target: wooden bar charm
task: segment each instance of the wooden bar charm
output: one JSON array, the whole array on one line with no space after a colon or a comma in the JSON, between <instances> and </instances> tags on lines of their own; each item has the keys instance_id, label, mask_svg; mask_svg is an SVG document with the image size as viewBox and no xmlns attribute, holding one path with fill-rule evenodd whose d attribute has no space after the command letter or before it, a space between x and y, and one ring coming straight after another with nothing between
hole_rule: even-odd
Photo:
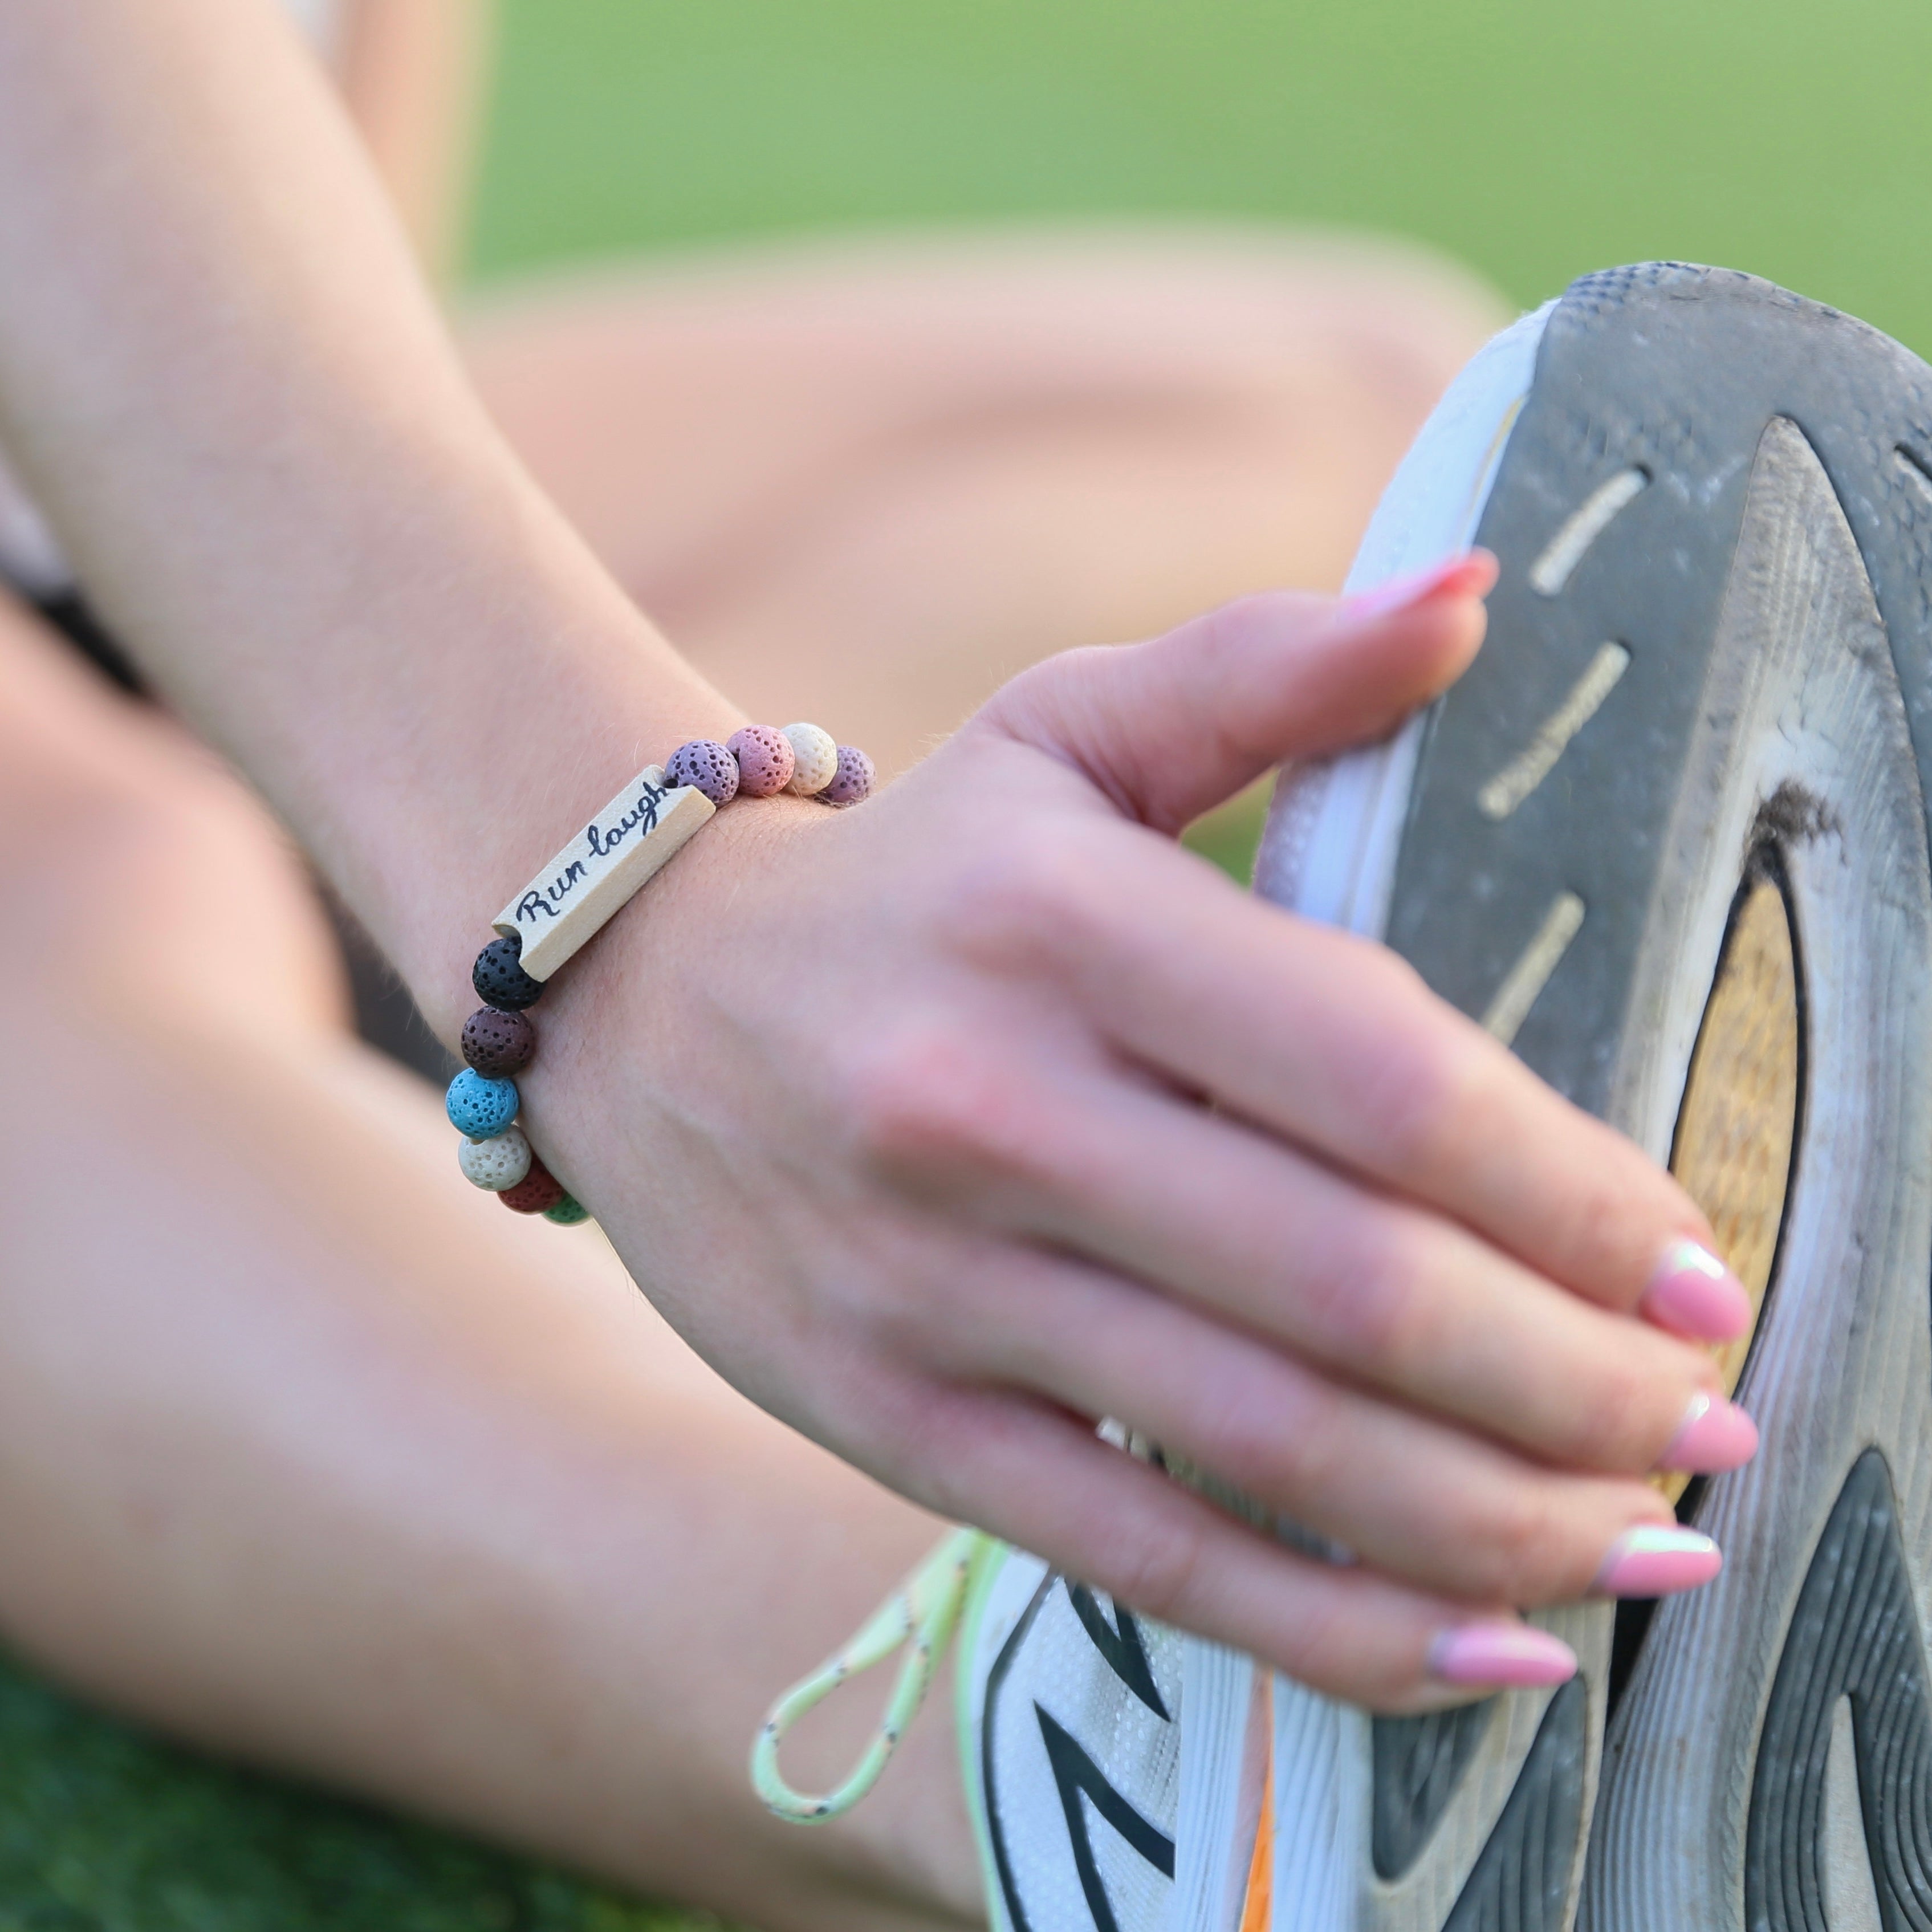
<instances>
[{"instance_id":1,"label":"wooden bar charm","mask_svg":"<svg viewBox=\"0 0 1932 1932\"><path fill-rule=\"evenodd\" d=\"M520 938L520 967L533 980L544 981L575 954L713 814L717 808L694 786L665 787L664 768L652 765L625 788L494 918L496 932Z\"/></svg>"}]
</instances>

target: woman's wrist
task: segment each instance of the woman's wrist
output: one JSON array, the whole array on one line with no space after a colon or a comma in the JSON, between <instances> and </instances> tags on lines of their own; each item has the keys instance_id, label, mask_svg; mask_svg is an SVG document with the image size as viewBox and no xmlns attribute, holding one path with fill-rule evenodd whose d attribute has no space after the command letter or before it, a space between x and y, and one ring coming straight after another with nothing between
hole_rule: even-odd
<instances>
[{"instance_id":1,"label":"woman's wrist","mask_svg":"<svg viewBox=\"0 0 1932 1932\"><path fill-rule=\"evenodd\" d=\"M477 950L493 937L492 920L572 833L586 826L628 781L693 735L727 736L743 719L706 686L633 674L598 677L590 666L560 667L538 640L524 655L531 671L501 679L511 702L500 710L494 700L454 734L442 728L428 735L446 776L432 770L392 801L353 806L343 872L366 875L346 888L438 1033L452 1041L476 1001L469 975Z\"/></svg>"},{"instance_id":2,"label":"woman's wrist","mask_svg":"<svg viewBox=\"0 0 1932 1932\"><path fill-rule=\"evenodd\" d=\"M520 888L491 921L495 934L473 960L470 982L482 1004L464 1023L460 1039L465 1066L449 1085L446 1111L459 1133L458 1162L466 1178L513 1210L572 1226L586 1219L586 1210L550 1171L524 1132L520 1078L537 1058L539 1030L530 1013L550 990L550 983L721 811L738 800L814 800L832 808L862 802L872 790L874 773L870 758L808 722L783 727L746 725L724 742L692 740L634 777Z\"/></svg>"}]
</instances>

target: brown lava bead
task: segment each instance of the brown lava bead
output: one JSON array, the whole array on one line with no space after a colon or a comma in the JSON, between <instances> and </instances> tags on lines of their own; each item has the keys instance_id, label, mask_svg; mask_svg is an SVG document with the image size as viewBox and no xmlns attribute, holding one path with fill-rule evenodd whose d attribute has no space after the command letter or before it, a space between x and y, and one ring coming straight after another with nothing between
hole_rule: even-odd
<instances>
[{"instance_id":1,"label":"brown lava bead","mask_svg":"<svg viewBox=\"0 0 1932 1932\"><path fill-rule=\"evenodd\" d=\"M534 1154L525 1178L513 1186L498 1191L496 1198L513 1211L526 1214L540 1214L566 1198L566 1191Z\"/></svg>"},{"instance_id":2,"label":"brown lava bead","mask_svg":"<svg viewBox=\"0 0 1932 1932\"><path fill-rule=\"evenodd\" d=\"M530 1064L536 1048L536 1033L533 1024L523 1012L484 1006L472 1015L466 1022L461 1036L461 1050L466 1064L487 1078L500 1078L516 1074Z\"/></svg>"}]
</instances>

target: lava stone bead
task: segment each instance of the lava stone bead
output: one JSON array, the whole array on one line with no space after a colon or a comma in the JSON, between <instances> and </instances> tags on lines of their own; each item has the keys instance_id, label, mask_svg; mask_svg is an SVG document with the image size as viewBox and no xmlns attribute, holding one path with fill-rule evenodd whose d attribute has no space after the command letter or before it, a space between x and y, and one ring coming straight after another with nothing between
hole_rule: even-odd
<instances>
[{"instance_id":1,"label":"lava stone bead","mask_svg":"<svg viewBox=\"0 0 1932 1932\"><path fill-rule=\"evenodd\" d=\"M478 996L489 1006L510 1011L519 1011L535 1004L544 990L544 984L524 972L520 965L520 938L512 934L499 938L480 951L472 967L472 985Z\"/></svg>"},{"instance_id":2,"label":"lava stone bead","mask_svg":"<svg viewBox=\"0 0 1932 1932\"><path fill-rule=\"evenodd\" d=\"M815 796L836 778L838 765L838 747L831 734L808 722L799 722L784 728L782 734L791 746L794 757L794 767L790 789L802 796Z\"/></svg>"},{"instance_id":3,"label":"lava stone bead","mask_svg":"<svg viewBox=\"0 0 1932 1932\"><path fill-rule=\"evenodd\" d=\"M461 1036L461 1054L470 1067L487 1078L502 1078L521 1071L532 1059L536 1044L536 1028L522 1012L485 1007L473 1013L466 1022Z\"/></svg>"},{"instance_id":4,"label":"lava stone bead","mask_svg":"<svg viewBox=\"0 0 1932 1932\"><path fill-rule=\"evenodd\" d=\"M532 1167L533 1156L526 1138L520 1128L512 1124L499 1135L485 1140L459 1139L458 1145L459 1165L466 1178L476 1187L498 1192L522 1183Z\"/></svg>"},{"instance_id":5,"label":"lava stone bead","mask_svg":"<svg viewBox=\"0 0 1932 1932\"><path fill-rule=\"evenodd\" d=\"M715 741L695 740L686 742L675 751L664 767L667 784L671 787L690 786L700 791L715 806L723 807L736 794L740 782L737 762L728 747Z\"/></svg>"},{"instance_id":6,"label":"lava stone bead","mask_svg":"<svg viewBox=\"0 0 1932 1932\"><path fill-rule=\"evenodd\" d=\"M446 1102L448 1117L457 1130L472 1140L486 1140L500 1135L516 1117L520 1105L519 1090L511 1079L490 1079L466 1067L455 1077L447 1090Z\"/></svg>"},{"instance_id":7,"label":"lava stone bead","mask_svg":"<svg viewBox=\"0 0 1932 1932\"><path fill-rule=\"evenodd\" d=\"M504 1205L517 1212L526 1214L544 1213L567 1198L566 1190L533 1155L526 1174L516 1185L501 1190L497 1196Z\"/></svg>"},{"instance_id":8,"label":"lava stone bead","mask_svg":"<svg viewBox=\"0 0 1932 1932\"><path fill-rule=\"evenodd\" d=\"M747 796L762 799L774 796L790 783L795 765L795 754L784 734L773 728L752 724L734 734L726 745L736 761L740 775L740 790Z\"/></svg>"},{"instance_id":9,"label":"lava stone bead","mask_svg":"<svg viewBox=\"0 0 1932 1932\"><path fill-rule=\"evenodd\" d=\"M872 760L861 749L842 745L837 748L836 775L818 796L833 806L844 806L858 803L869 796L874 782L874 770Z\"/></svg>"},{"instance_id":10,"label":"lava stone bead","mask_svg":"<svg viewBox=\"0 0 1932 1932\"><path fill-rule=\"evenodd\" d=\"M583 1224L590 1219L589 1211L572 1196L566 1193L553 1206L543 1210L544 1219L560 1226L574 1226Z\"/></svg>"}]
</instances>

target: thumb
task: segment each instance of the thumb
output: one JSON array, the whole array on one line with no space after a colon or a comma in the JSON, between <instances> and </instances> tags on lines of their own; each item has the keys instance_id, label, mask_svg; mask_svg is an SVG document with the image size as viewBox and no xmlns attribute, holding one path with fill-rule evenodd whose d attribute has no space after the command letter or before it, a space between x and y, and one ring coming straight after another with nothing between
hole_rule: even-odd
<instances>
[{"instance_id":1,"label":"thumb","mask_svg":"<svg viewBox=\"0 0 1932 1932\"><path fill-rule=\"evenodd\" d=\"M1173 833L1284 759L1320 755L1381 737L1462 674L1481 641L1485 618L1480 601L1495 583L1497 565L1490 553L1477 550L1356 597L1333 600L1299 593L1269 592L1240 599L1144 644L1073 650L1044 662L1004 686L981 714L985 723L1074 764L1128 814L1161 831Z\"/></svg>"}]
</instances>

